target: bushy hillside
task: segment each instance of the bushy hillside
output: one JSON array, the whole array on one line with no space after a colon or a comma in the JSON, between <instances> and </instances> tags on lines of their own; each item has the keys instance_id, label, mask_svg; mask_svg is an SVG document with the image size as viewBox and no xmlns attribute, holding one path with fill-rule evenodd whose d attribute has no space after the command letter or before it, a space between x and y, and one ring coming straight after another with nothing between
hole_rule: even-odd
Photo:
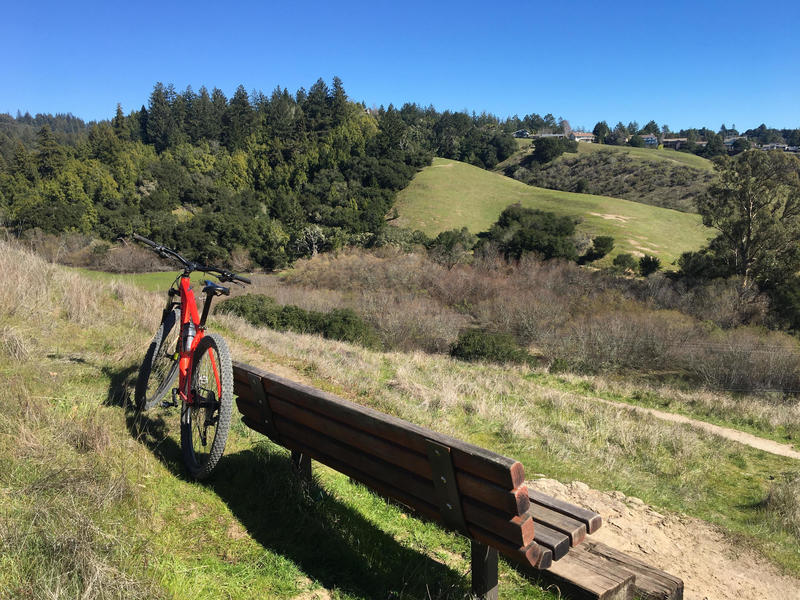
<instances>
[{"instance_id":1,"label":"bushy hillside","mask_svg":"<svg viewBox=\"0 0 800 600\"><path fill-rule=\"evenodd\" d=\"M550 190L531 186L499 174L454 161L436 158L431 166L422 170L398 196L396 207L399 215L398 224L411 229L419 229L431 236L448 229L466 227L474 233L488 230L506 206L514 203L579 219L578 231L588 236L613 236L616 248L602 264L608 263L617 253L626 252L639 256L646 254L657 256L667 268L684 252L701 248L711 238L711 231L703 226L699 216L609 197Z\"/></svg>"},{"instance_id":2,"label":"bushy hillside","mask_svg":"<svg viewBox=\"0 0 800 600\"><path fill-rule=\"evenodd\" d=\"M685 212L696 212L695 200L700 194L704 193L713 178L710 161L695 155L675 151L598 145L594 144L578 144L579 153L575 154L565 154L549 163L542 165L526 163L527 152L523 151L498 166L497 170L524 183L545 188L615 197Z\"/></svg>"}]
</instances>

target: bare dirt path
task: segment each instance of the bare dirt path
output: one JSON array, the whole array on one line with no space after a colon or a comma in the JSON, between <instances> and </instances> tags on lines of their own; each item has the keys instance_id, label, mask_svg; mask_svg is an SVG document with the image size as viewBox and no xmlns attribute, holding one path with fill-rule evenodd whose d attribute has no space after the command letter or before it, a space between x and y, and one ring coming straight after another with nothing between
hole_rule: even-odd
<instances>
[{"instance_id":1,"label":"bare dirt path","mask_svg":"<svg viewBox=\"0 0 800 600\"><path fill-rule=\"evenodd\" d=\"M741 431L716 425L681 415L644 407L592 397L592 400L613 406L649 414L662 420L689 425L730 440L777 455L800 460L800 452L796 450L790 445L766 439Z\"/></svg>"},{"instance_id":2,"label":"bare dirt path","mask_svg":"<svg viewBox=\"0 0 800 600\"><path fill-rule=\"evenodd\" d=\"M681 578L684 582L684 599L689 600L767 599L781 600L800 599L800 579L785 575L763 557L747 548L737 544L715 527L701 520L681 515L662 515L638 498L626 497L622 492L603 492L591 489L585 483L575 482L566 485L551 479L540 479L527 482L529 486L542 492L579 505L599 513L603 519L603 526L588 539L603 543Z\"/></svg>"}]
</instances>

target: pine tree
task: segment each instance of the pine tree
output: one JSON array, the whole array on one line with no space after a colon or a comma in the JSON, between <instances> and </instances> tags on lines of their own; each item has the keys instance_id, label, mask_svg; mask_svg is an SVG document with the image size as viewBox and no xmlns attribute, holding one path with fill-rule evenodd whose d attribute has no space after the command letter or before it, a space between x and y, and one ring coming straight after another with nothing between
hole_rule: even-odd
<instances>
[{"instance_id":1,"label":"pine tree","mask_svg":"<svg viewBox=\"0 0 800 600\"><path fill-rule=\"evenodd\" d=\"M223 119L223 142L230 151L243 147L246 139L250 135L255 115L249 100L248 95L244 87L240 85L231 99Z\"/></svg>"},{"instance_id":2,"label":"pine tree","mask_svg":"<svg viewBox=\"0 0 800 600\"><path fill-rule=\"evenodd\" d=\"M171 111L166 89L162 82L158 82L155 86L150 98L146 127L146 142L154 145L157 152L161 152L167 148L169 142L171 125Z\"/></svg>"},{"instance_id":3,"label":"pine tree","mask_svg":"<svg viewBox=\"0 0 800 600\"><path fill-rule=\"evenodd\" d=\"M49 126L45 125L40 128L38 135L38 151L36 157L38 171L41 177L46 179L54 177L63 167L66 162L67 156L64 147L57 142Z\"/></svg>"}]
</instances>

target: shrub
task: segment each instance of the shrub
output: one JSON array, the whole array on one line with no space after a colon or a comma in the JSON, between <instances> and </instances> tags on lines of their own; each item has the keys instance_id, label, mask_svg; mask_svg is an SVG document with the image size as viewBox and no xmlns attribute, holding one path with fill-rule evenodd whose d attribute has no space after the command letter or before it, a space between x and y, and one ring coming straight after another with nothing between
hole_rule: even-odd
<instances>
[{"instance_id":1,"label":"shrub","mask_svg":"<svg viewBox=\"0 0 800 600\"><path fill-rule=\"evenodd\" d=\"M583 263L595 261L600 259L607 255L614 247L614 238L610 236L597 236L592 241L592 248L580 259Z\"/></svg>"},{"instance_id":2,"label":"shrub","mask_svg":"<svg viewBox=\"0 0 800 600\"><path fill-rule=\"evenodd\" d=\"M632 254L626 253L621 253L614 258L613 263L614 267L615 267L622 271L635 271L637 267L637 262Z\"/></svg>"},{"instance_id":3,"label":"shrub","mask_svg":"<svg viewBox=\"0 0 800 600\"><path fill-rule=\"evenodd\" d=\"M306 310L294 305L279 305L273 298L260 294L250 294L233 298L217 305L215 312L240 316L255 326L261 326L283 331L288 330L300 333L318 334L328 338L362 345L368 347L375 347L379 345L377 336L372 328L366 323L350 308L334 309L327 313Z\"/></svg>"},{"instance_id":4,"label":"shrub","mask_svg":"<svg viewBox=\"0 0 800 600\"><path fill-rule=\"evenodd\" d=\"M591 193L588 182L585 178L579 178L575 185L575 193Z\"/></svg>"},{"instance_id":5,"label":"shrub","mask_svg":"<svg viewBox=\"0 0 800 600\"><path fill-rule=\"evenodd\" d=\"M575 222L569 217L529 208L525 208L518 204L514 204L507 207L486 235L487 238L498 243L507 260L514 259L519 260L526 252L536 252L546 259L555 258L566 258L570 260L577 260L578 256L572 237L575 230Z\"/></svg>"},{"instance_id":6,"label":"shrub","mask_svg":"<svg viewBox=\"0 0 800 600\"><path fill-rule=\"evenodd\" d=\"M497 333L474 329L461 331L457 340L451 347L450 352L451 356L468 361L485 360L500 363L512 362L517 363L529 363L532 359L528 352L519 346L511 335L503 333Z\"/></svg>"},{"instance_id":7,"label":"shrub","mask_svg":"<svg viewBox=\"0 0 800 600\"><path fill-rule=\"evenodd\" d=\"M645 255L639 259L639 270L642 276L646 277L655 272L659 270L661 267L660 259L654 256Z\"/></svg>"},{"instance_id":8,"label":"shrub","mask_svg":"<svg viewBox=\"0 0 800 600\"><path fill-rule=\"evenodd\" d=\"M464 226L461 230L456 229L440 232L434 240L428 245L429 255L434 261L445 266L450 269L457 264L463 262L469 262L471 255L471 251L477 241L477 237L469 232Z\"/></svg>"}]
</instances>

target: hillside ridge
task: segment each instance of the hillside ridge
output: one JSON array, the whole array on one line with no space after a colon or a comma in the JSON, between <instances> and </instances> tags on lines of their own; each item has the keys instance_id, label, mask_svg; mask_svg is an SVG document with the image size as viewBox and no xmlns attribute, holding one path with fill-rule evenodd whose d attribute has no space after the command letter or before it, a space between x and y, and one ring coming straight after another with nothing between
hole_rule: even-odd
<instances>
[{"instance_id":1,"label":"hillside ridge","mask_svg":"<svg viewBox=\"0 0 800 600\"><path fill-rule=\"evenodd\" d=\"M448 159L435 158L431 166L420 171L408 186L398 194L396 206L399 217L395 224L412 229L420 229L430 236L449 229L466 227L474 233L487 230L506 206L514 203L580 219L577 230L586 236L609 235L615 238L615 250L600 264L609 264L615 255L626 251L638 257L647 254L657 256L668 269L683 252L700 249L711 237L711 231L703 226L699 216L622 199L537 188L500 174Z\"/></svg>"}]
</instances>

